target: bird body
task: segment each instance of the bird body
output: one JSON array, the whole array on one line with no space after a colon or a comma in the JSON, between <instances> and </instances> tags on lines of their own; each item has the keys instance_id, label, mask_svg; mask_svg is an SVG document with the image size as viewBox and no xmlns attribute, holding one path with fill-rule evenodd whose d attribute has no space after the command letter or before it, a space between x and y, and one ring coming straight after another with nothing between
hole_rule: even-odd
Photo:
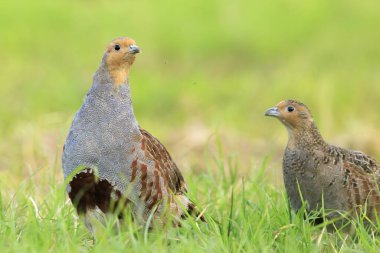
<instances>
[{"instance_id":1,"label":"bird body","mask_svg":"<svg viewBox=\"0 0 380 253\"><path fill-rule=\"evenodd\" d=\"M140 128L134 115L128 78L128 72L139 50L134 41L128 38L120 38L113 41L108 47L99 68L95 74L93 83L73 121L64 148L62 160L63 170L65 178L73 176L68 186L69 195L79 213L87 214L88 211L99 210L103 213L114 212L117 206L122 205L122 209L126 206L130 207L135 218L144 224L152 213L155 221L162 224L166 222L169 213L176 219L195 209L194 205L185 195L187 189L186 184L179 170L166 149L158 140L146 131Z\"/></svg>"},{"instance_id":2,"label":"bird body","mask_svg":"<svg viewBox=\"0 0 380 253\"><path fill-rule=\"evenodd\" d=\"M320 210L323 206L326 210L335 211L329 215L330 219L339 216L339 212L357 213L366 210L367 216L373 218L380 210L380 198L377 185L380 181L380 164L373 158L359 151L354 151L330 145L324 141L316 126L309 110L305 105L293 100L281 101L277 106L267 110L266 115L276 117L284 124L288 131L289 135L288 143L284 153L283 162L283 174L285 187L292 207L296 211L300 209L303 201L308 203L308 210Z\"/></svg>"}]
</instances>

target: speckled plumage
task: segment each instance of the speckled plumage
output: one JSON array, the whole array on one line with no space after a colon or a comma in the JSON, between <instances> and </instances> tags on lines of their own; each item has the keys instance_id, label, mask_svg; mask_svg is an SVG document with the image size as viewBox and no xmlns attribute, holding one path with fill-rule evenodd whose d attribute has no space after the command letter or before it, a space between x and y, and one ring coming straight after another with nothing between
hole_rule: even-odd
<instances>
[{"instance_id":1,"label":"speckled plumage","mask_svg":"<svg viewBox=\"0 0 380 253\"><path fill-rule=\"evenodd\" d=\"M131 207L134 216L140 223L145 224L150 214L154 212L154 223L165 224L169 213L174 217L175 225L179 218L186 216L186 211L190 212L196 210L194 204L184 195L187 191L186 184L179 170L164 146L154 137L146 131L140 128L134 116L128 80L129 69L135 58L135 54L139 51L133 40L126 38L120 38L113 41L107 48L101 64L94 76L93 84L86 96L80 109L74 119L64 147L62 162L65 179L77 173L68 186L69 195L79 212L84 214L95 209L105 213L115 211L111 204L115 207L120 204ZM83 168L79 173L77 168ZM131 52L132 46L135 51Z\"/></svg>"},{"instance_id":2,"label":"speckled plumage","mask_svg":"<svg viewBox=\"0 0 380 253\"><path fill-rule=\"evenodd\" d=\"M289 138L283 159L283 175L285 185L291 205L296 211L301 208L302 204L301 197L307 202L309 210L319 210L322 206L322 201L326 210L333 210L341 212L347 212L351 214L355 214L366 207L367 217L374 218L374 213L379 213L380 209L380 199L377 185L380 181L379 163L373 158L359 151L354 151L330 145L324 141L315 124L310 112L304 104L291 100L280 102L277 106L267 110L266 115L277 117L286 127L289 134ZM338 212L331 213L330 218L339 216Z\"/></svg>"}]
</instances>

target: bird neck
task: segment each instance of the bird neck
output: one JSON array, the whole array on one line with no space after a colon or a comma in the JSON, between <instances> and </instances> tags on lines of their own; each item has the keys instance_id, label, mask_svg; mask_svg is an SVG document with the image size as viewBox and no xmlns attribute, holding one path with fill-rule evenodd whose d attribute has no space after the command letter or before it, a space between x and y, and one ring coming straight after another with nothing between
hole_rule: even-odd
<instances>
[{"instance_id":1,"label":"bird neck","mask_svg":"<svg viewBox=\"0 0 380 253\"><path fill-rule=\"evenodd\" d=\"M115 87L116 88L121 85L128 83L128 77L129 71L133 62L133 60L131 59L122 63L115 65L117 64L109 64L107 60L103 59L100 66L99 67L94 76L94 80L96 78L99 83L113 83Z\"/></svg>"},{"instance_id":2,"label":"bird neck","mask_svg":"<svg viewBox=\"0 0 380 253\"><path fill-rule=\"evenodd\" d=\"M120 85L122 85L127 82L129 72L131 65L128 61L124 63L116 66L112 65L113 66L108 65L108 72L109 72L114 84L116 87Z\"/></svg>"},{"instance_id":3,"label":"bird neck","mask_svg":"<svg viewBox=\"0 0 380 253\"><path fill-rule=\"evenodd\" d=\"M113 83L113 79L109 72L107 67L103 60L101 64L95 73L93 77L93 83L96 84L106 84Z\"/></svg>"},{"instance_id":4,"label":"bird neck","mask_svg":"<svg viewBox=\"0 0 380 253\"><path fill-rule=\"evenodd\" d=\"M130 134L135 135L135 134L140 135L139 127L136 119L134 114L131 95L130 92L130 86L128 80L123 84L116 86L112 83L112 78L100 67L94 76L94 81L92 86L86 97L86 101L95 101L95 104L98 104L98 112L104 120L116 120L119 122L112 122L112 124L120 125L118 127L123 127L128 130ZM122 126L119 124L123 124Z\"/></svg>"},{"instance_id":5,"label":"bird neck","mask_svg":"<svg viewBox=\"0 0 380 253\"><path fill-rule=\"evenodd\" d=\"M310 125L305 125L292 129L288 128L288 148L295 149L308 149L312 148L314 149L319 147L324 148L327 144L324 140L314 122L311 122Z\"/></svg>"}]
</instances>

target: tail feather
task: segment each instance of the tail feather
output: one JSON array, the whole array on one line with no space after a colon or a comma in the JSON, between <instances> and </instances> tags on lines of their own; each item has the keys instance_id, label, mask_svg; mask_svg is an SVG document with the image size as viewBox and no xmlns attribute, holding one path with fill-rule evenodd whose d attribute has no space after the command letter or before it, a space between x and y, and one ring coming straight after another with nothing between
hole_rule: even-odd
<instances>
[{"instance_id":1,"label":"tail feather","mask_svg":"<svg viewBox=\"0 0 380 253\"><path fill-rule=\"evenodd\" d=\"M187 196L183 195L177 195L177 199L180 203L180 206L182 207L179 208L180 212L179 214L180 218L185 219L189 216L196 218L196 220L200 220L204 222L206 222L206 220L203 214L203 212L200 212L198 208L196 206Z\"/></svg>"},{"instance_id":2,"label":"tail feather","mask_svg":"<svg viewBox=\"0 0 380 253\"><path fill-rule=\"evenodd\" d=\"M196 217L196 220L201 220L203 222L207 223L207 222L203 214L203 212L200 212L193 202L190 201L188 204L187 211L190 216Z\"/></svg>"}]
</instances>

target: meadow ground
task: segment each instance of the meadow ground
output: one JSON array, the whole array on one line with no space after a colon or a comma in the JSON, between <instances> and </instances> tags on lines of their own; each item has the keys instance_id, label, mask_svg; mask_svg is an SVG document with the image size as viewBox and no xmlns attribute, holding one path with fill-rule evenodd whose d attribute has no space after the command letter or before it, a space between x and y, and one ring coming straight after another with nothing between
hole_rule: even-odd
<instances>
[{"instance_id":1,"label":"meadow ground","mask_svg":"<svg viewBox=\"0 0 380 253\"><path fill-rule=\"evenodd\" d=\"M285 130L277 121L263 117L264 111L282 99L295 98L309 105L325 139L334 144L364 151L380 159L380 32L380 4L376 1L299 1L281 0L269 1L172 1L64 1L46 2L38 0L4 2L0 3L0 56L1 60L0 83L0 252L151 252L275 252L378 252L380 242L379 237L366 232L360 222L355 223L356 231L351 237L343 233L328 234L324 227L313 227L289 210L282 182L281 157L287 138ZM170 228L149 233L127 221L117 235L109 227L95 243L77 216L66 195L61 169L61 150L72 119L91 83L92 75L99 63L105 46L112 38L125 35L133 37L142 49L130 76L135 113L141 126L147 129L166 145L188 181L191 196L207 213L209 224L198 224L190 220L179 229Z\"/></svg>"}]
</instances>

